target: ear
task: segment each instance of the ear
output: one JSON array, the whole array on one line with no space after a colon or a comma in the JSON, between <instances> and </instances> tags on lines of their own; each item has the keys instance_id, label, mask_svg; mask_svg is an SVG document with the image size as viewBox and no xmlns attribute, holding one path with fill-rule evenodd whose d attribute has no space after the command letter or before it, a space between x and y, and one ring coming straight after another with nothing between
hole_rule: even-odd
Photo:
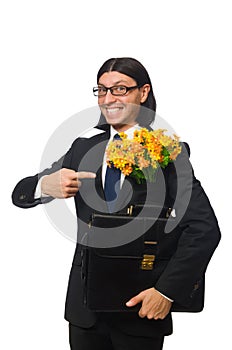
<instances>
[{"instance_id":1,"label":"ear","mask_svg":"<svg viewBox=\"0 0 232 350\"><path fill-rule=\"evenodd\" d=\"M146 100L150 91L150 86L149 84L145 84L140 88L141 94L141 96L140 103L144 103Z\"/></svg>"}]
</instances>

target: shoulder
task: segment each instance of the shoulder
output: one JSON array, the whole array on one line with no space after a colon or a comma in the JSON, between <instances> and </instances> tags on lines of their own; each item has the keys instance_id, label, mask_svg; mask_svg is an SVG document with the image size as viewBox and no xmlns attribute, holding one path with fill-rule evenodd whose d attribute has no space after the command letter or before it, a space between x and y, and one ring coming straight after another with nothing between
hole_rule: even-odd
<instances>
[{"instance_id":1,"label":"shoulder","mask_svg":"<svg viewBox=\"0 0 232 350\"><path fill-rule=\"evenodd\" d=\"M97 136L103 135L107 133L107 130L101 129L101 128L97 126L86 130L81 134L80 134L79 138L84 139L90 139Z\"/></svg>"},{"instance_id":2,"label":"shoulder","mask_svg":"<svg viewBox=\"0 0 232 350\"><path fill-rule=\"evenodd\" d=\"M185 153L186 151L188 155L189 156L189 158L191 153L189 144L187 142L183 142L181 143L182 145L182 152L184 148Z\"/></svg>"},{"instance_id":3,"label":"shoulder","mask_svg":"<svg viewBox=\"0 0 232 350\"><path fill-rule=\"evenodd\" d=\"M109 138L109 129L103 129L97 126L96 126L86 130L77 137L73 142L71 148L76 147L76 146L85 143L83 144L88 144L94 142L99 142L100 140Z\"/></svg>"},{"instance_id":4,"label":"shoulder","mask_svg":"<svg viewBox=\"0 0 232 350\"><path fill-rule=\"evenodd\" d=\"M109 138L109 132L100 129L96 127L94 127L87 130L76 138L73 142L70 148L65 157L65 161L64 163L69 165L68 168L77 169L78 165L82 159L90 159L87 157L91 157L91 161L93 161L93 157L97 157L104 152L107 143Z\"/></svg>"}]
</instances>

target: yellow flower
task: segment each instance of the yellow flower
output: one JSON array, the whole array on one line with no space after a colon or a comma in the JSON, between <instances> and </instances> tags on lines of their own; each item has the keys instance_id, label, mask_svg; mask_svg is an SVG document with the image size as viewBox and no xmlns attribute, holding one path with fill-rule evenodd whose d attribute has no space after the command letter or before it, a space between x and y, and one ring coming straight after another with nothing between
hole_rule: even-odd
<instances>
[{"instance_id":1,"label":"yellow flower","mask_svg":"<svg viewBox=\"0 0 232 350\"><path fill-rule=\"evenodd\" d=\"M125 139L127 139L127 135L123 132L122 132L118 133L118 134L122 140Z\"/></svg>"},{"instance_id":2,"label":"yellow flower","mask_svg":"<svg viewBox=\"0 0 232 350\"><path fill-rule=\"evenodd\" d=\"M122 168L122 171L125 176L129 176L133 170L133 169L130 165L126 165L124 168L123 170Z\"/></svg>"},{"instance_id":3,"label":"yellow flower","mask_svg":"<svg viewBox=\"0 0 232 350\"><path fill-rule=\"evenodd\" d=\"M150 165L150 161L145 159L142 157L138 157L138 165L141 170L144 168L148 167Z\"/></svg>"},{"instance_id":4,"label":"yellow flower","mask_svg":"<svg viewBox=\"0 0 232 350\"><path fill-rule=\"evenodd\" d=\"M168 165L168 163L175 160L181 151L181 147L179 143L179 138L177 135L169 136L164 133L168 130L160 129L149 131L145 128L135 131L133 139L128 139L127 136L124 132L119 133L121 140L111 141L106 151L106 160L108 165L111 166L111 164L120 169L125 176L133 176L140 183L145 179L153 182L154 174L159 165L164 167ZM138 176L138 171L140 172Z\"/></svg>"}]
</instances>

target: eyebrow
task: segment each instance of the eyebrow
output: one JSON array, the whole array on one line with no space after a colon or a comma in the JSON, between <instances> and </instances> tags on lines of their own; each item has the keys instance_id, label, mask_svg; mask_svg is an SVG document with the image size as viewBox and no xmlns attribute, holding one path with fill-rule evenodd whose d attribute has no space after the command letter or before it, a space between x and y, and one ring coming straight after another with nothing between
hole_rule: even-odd
<instances>
[{"instance_id":1,"label":"eyebrow","mask_svg":"<svg viewBox=\"0 0 232 350\"><path fill-rule=\"evenodd\" d=\"M121 83L128 83L128 82L124 80L120 80L113 83L115 84L112 86L114 86ZM103 86L105 85L101 83L99 82L98 81L98 85L103 85Z\"/></svg>"}]
</instances>

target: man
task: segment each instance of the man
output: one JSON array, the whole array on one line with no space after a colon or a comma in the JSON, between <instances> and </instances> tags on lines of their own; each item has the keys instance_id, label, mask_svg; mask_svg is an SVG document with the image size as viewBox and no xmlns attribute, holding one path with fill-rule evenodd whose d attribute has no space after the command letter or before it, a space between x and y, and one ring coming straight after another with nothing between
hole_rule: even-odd
<instances>
[{"instance_id":1,"label":"man","mask_svg":"<svg viewBox=\"0 0 232 350\"><path fill-rule=\"evenodd\" d=\"M203 285L205 269L220 239L220 233L215 216L208 200L199 182L194 177L186 152L182 151L176 162L177 171L172 163L162 172L164 181L157 181L154 187L154 196L156 203L162 198L165 205L172 207L174 202L179 222L178 228L181 233L178 237L173 233L158 242L158 260L153 283L150 287L131 297L126 304L127 310L136 305L140 305L138 312L92 312L84 303L84 287L81 267L83 263L81 242L93 212L103 213L108 212L107 199L108 194L107 185L109 177L105 161L105 151L109 141L118 133L125 132L130 138L136 129L143 127L149 128L155 117L156 104L150 79L146 70L137 60L130 58L119 58L106 61L99 70L97 78L97 86L94 90L101 112L100 122L94 129L90 137L83 136L75 140L67 154L50 168L37 175L21 180L13 192L13 203L21 207L31 207L53 199L74 197L78 221L77 245L70 276L66 304L65 316L70 325L70 345L72 350L97 349L131 349L135 350L147 347L156 350L162 349L164 336L172 333L171 309L174 303L187 307L197 298L199 286ZM144 203L148 194L146 186L136 184L132 178L121 175L121 189L116 200L108 199L108 204L112 202L115 206L110 212L117 212L137 203ZM93 188L97 189L98 201L93 193ZM161 261L165 253L168 259ZM147 107L146 111L141 111L143 107ZM181 183L180 190L178 186L179 179ZM161 256L159 263L159 251Z\"/></svg>"}]
</instances>

